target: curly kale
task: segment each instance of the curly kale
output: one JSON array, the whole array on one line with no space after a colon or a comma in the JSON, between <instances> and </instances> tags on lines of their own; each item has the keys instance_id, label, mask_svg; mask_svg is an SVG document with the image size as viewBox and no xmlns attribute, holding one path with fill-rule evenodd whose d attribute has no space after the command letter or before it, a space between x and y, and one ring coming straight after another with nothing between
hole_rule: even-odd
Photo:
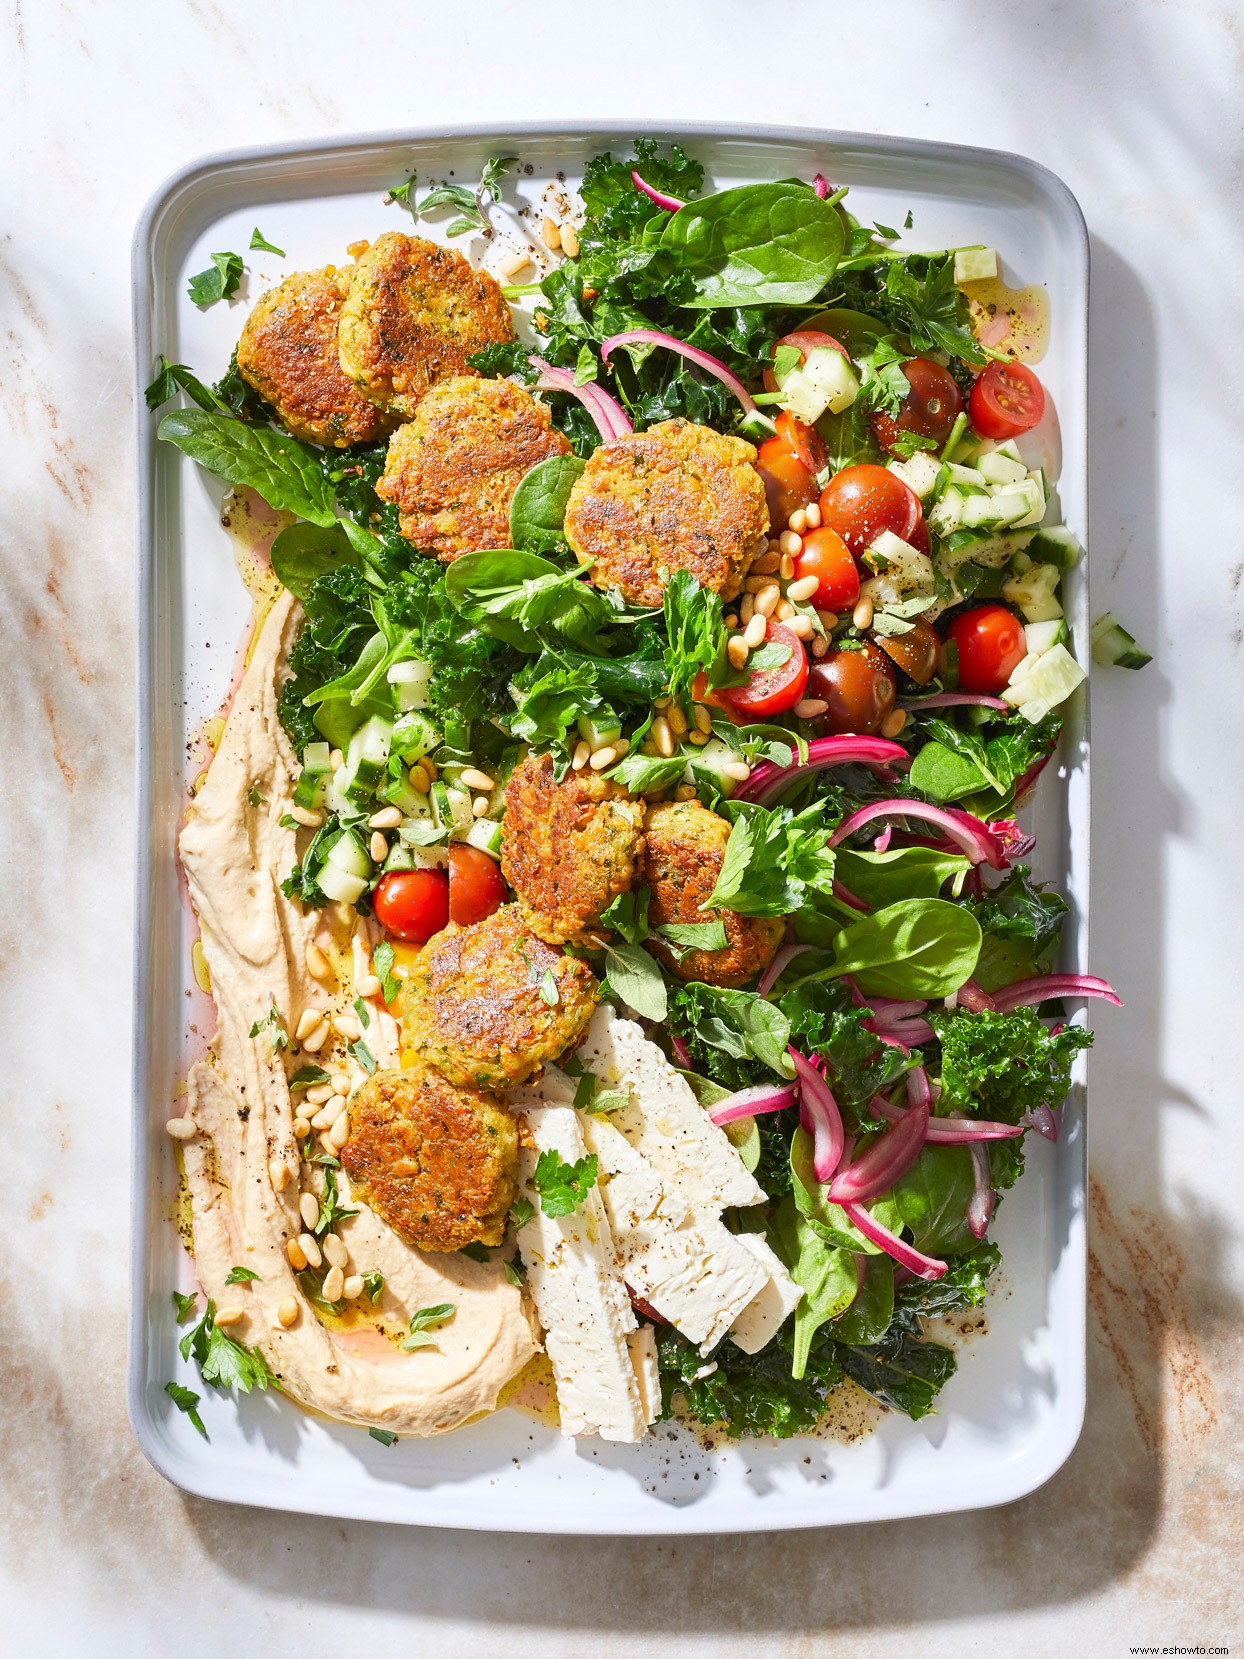
<instances>
[{"instance_id":1,"label":"curly kale","mask_svg":"<svg viewBox=\"0 0 1244 1659\"><path fill-rule=\"evenodd\" d=\"M751 1435L785 1438L811 1429L823 1413L829 1393L842 1381L843 1371L832 1344L821 1345L810 1358L805 1376L797 1380L791 1376L791 1353L786 1330L756 1355L746 1355L727 1340L712 1355L717 1368L705 1376L696 1376L706 1365L696 1346L668 1327L662 1329L658 1344L665 1416L673 1415L677 1396L684 1410L702 1424L720 1424L732 1438Z\"/></svg>"},{"instance_id":2,"label":"curly kale","mask_svg":"<svg viewBox=\"0 0 1244 1659\"><path fill-rule=\"evenodd\" d=\"M831 1086L840 1108L854 1121L853 1128L871 1120L868 1102L904 1074L908 1063L900 1051L882 1043L865 1025L869 1010L855 1006L847 989L838 981L808 981L786 992L777 1004L790 1021L792 1045L807 1055L823 1058L829 1069Z\"/></svg>"}]
</instances>

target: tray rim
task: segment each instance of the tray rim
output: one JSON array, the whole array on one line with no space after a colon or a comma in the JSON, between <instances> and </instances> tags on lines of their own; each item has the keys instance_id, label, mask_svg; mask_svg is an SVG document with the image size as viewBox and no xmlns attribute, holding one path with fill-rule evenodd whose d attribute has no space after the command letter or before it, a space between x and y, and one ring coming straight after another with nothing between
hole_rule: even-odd
<instances>
[{"instance_id":1,"label":"tray rim","mask_svg":"<svg viewBox=\"0 0 1244 1659\"><path fill-rule=\"evenodd\" d=\"M153 1221L150 1103L146 1072L147 1016L152 989L146 952L151 908L147 876L152 867L150 734L153 717L154 648L159 633L151 599L156 558L150 514L154 497L149 420L143 393L151 363L152 256L161 222L182 197L218 176L257 165L309 163L360 152L440 141L567 139L631 140L637 133L672 141L744 141L846 147L896 159L918 156L968 168L979 164L1021 177L1061 211L1082 277L1084 312L1077 363L1085 398L1083 442L1063 454L1063 474L1072 458L1084 481L1084 539L1090 546L1087 399L1091 255L1087 223L1077 198L1063 179L1044 164L1016 152L946 141L844 129L708 121L558 120L453 123L385 129L208 151L167 174L147 199L131 239L131 300L138 577L136 583L135 905L132 956L134 999L131 1051L131 1261L126 1353L126 1408L132 1431L145 1458L170 1484L191 1495L273 1509L468 1531L504 1531L475 1516L442 1519L409 1512L383 1514L340 1493L318 1503L312 1488L240 1494L210 1476L210 1464L187 1468L168 1459L149 1415L142 1364L142 1310L148 1289L143 1249ZM1062 1468L1079 1440L1085 1416L1087 1316L1087 1212L1081 1217L1074 1263L1078 1307L1076 1364L1066 1405L1020 1480L985 1497L947 1492L936 1505L923 1502L867 1517L831 1514L815 1520L763 1511L741 1525L700 1524L695 1509L658 1509L636 1524L597 1524L590 1518L559 1525L530 1515L523 1530L551 1535L626 1536L768 1532L898 1520L929 1514L992 1508L1018 1501L1040 1488ZM1078 928L1079 955L1087 956L1091 924L1091 693L1087 680L1080 695L1078 774L1084 836L1083 909ZM1082 1114L1077 1177L1079 1195L1086 1200L1088 1121ZM1079 570L1080 612L1089 615L1089 560ZM424 1488L401 1489L427 1497Z\"/></svg>"}]
</instances>

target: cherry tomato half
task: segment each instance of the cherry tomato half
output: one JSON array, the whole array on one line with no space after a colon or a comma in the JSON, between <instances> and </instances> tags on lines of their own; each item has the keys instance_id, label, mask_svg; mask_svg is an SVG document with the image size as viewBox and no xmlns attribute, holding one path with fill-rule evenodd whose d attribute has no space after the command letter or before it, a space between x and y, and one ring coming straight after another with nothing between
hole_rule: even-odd
<instances>
[{"instance_id":1,"label":"cherry tomato half","mask_svg":"<svg viewBox=\"0 0 1244 1659\"><path fill-rule=\"evenodd\" d=\"M776 340L774 344L774 352L783 347L792 348L800 352L800 367L812 350L825 347L836 349L845 356L849 356L844 346L833 336L825 332L804 330L793 332ZM766 390L773 392L779 389L774 370L765 369L763 377Z\"/></svg>"},{"instance_id":2,"label":"cherry tomato half","mask_svg":"<svg viewBox=\"0 0 1244 1659\"><path fill-rule=\"evenodd\" d=\"M909 433L942 442L946 439L962 407L962 398L954 378L946 368L932 360L916 357L899 366L911 389L905 398L896 417L877 412L872 418L873 427L881 446L889 451L901 433Z\"/></svg>"},{"instance_id":3,"label":"cherry tomato half","mask_svg":"<svg viewBox=\"0 0 1244 1659\"><path fill-rule=\"evenodd\" d=\"M1041 420L1045 407L1044 390L1036 374L1023 363L995 361L988 366L975 383L969 398L969 415L973 426L983 437L993 440L1005 440L1029 430Z\"/></svg>"},{"instance_id":4,"label":"cherry tomato half","mask_svg":"<svg viewBox=\"0 0 1244 1659\"><path fill-rule=\"evenodd\" d=\"M871 643L864 641L860 647L832 650L811 669L808 692L810 696L828 702L828 710L821 718L829 734L866 734L875 732L894 706L896 692L894 673L886 656Z\"/></svg>"},{"instance_id":5,"label":"cherry tomato half","mask_svg":"<svg viewBox=\"0 0 1244 1659\"><path fill-rule=\"evenodd\" d=\"M984 605L962 612L950 624L947 637L958 649L958 683L963 690L977 694L996 695L1005 689L1014 670L1026 654L1026 644L1023 626L1011 611L1000 605Z\"/></svg>"},{"instance_id":6,"label":"cherry tomato half","mask_svg":"<svg viewBox=\"0 0 1244 1659\"><path fill-rule=\"evenodd\" d=\"M907 633L890 636L877 636L876 643L905 674L919 685L926 685L932 677L937 666L941 642L932 626L918 619Z\"/></svg>"},{"instance_id":7,"label":"cherry tomato half","mask_svg":"<svg viewBox=\"0 0 1244 1659\"><path fill-rule=\"evenodd\" d=\"M789 444L781 435L764 440L758 448L756 466L765 485L771 526L775 534L785 527L792 513L807 506L817 499L816 471L802 459L798 449Z\"/></svg>"},{"instance_id":8,"label":"cherry tomato half","mask_svg":"<svg viewBox=\"0 0 1244 1659\"><path fill-rule=\"evenodd\" d=\"M422 945L449 922L449 879L444 871L436 868L390 871L382 877L375 890L373 901L376 917L387 932L399 940Z\"/></svg>"},{"instance_id":9,"label":"cherry tomato half","mask_svg":"<svg viewBox=\"0 0 1244 1659\"><path fill-rule=\"evenodd\" d=\"M827 456L825 445L815 427L802 422L791 411L783 410L774 418L778 435L810 471L817 472L826 466Z\"/></svg>"},{"instance_id":10,"label":"cherry tomato half","mask_svg":"<svg viewBox=\"0 0 1244 1659\"><path fill-rule=\"evenodd\" d=\"M852 610L859 599L860 577L851 552L846 543L836 531L823 526L805 533L802 548L795 560L795 575L799 580L815 574L819 585L812 602L816 608L838 612Z\"/></svg>"},{"instance_id":11,"label":"cherry tomato half","mask_svg":"<svg viewBox=\"0 0 1244 1659\"><path fill-rule=\"evenodd\" d=\"M506 887L497 861L480 849L466 844L454 844L449 847L449 920L463 926L482 920L496 911L504 903Z\"/></svg>"},{"instance_id":12,"label":"cherry tomato half","mask_svg":"<svg viewBox=\"0 0 1244 1659\"><path fill-rule=\"evenodd\" d=\"M786 627L769 619L764 644L788 647L789 657L778 667L754 670L746 682L738 686L722 688L716 693L732 719L740 723L767 720L792 708L802 697L808 682L809 665L802 641Z\"/></svg>"},{"instance_id":13,"label":"cherry tomato half","mask_svg":"<svg viewBox=\"0 0 1244 1659\"><path fill-rule=\"evenodd\" d=\"M846 467L832 477L820 497L822 524L837 531L854 554L860 555L883 530L889 530L904 540L910 540L922 518L919 499L903 480L883 466L865 463Z\"/></svg>"}]
</instances>

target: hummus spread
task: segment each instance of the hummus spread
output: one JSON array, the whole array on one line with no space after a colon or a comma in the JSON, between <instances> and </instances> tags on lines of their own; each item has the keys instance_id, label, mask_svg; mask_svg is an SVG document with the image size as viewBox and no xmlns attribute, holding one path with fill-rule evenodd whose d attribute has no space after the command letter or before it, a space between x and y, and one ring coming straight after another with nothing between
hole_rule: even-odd
<instances>
[{"instance_id":1,"label":"hummus spread","mask_svg":"<svg viewBox=\"0 0 1244 1659\"><path fill-rule=\"evenodd\" d=\"M344 1169L334 1170L342 1204L358 1212L334 1224L354 1273L382 1272L385 1286L375 1306L363 1296L344 1317L320 1316L289 1261L285 1246L306 1230L298 1208L301 1195L321 1192L325 1174L296 1141L288 1076L309 1062L365 1075L343 1052L298 1055L293 1036L306 1009L345 1010L355 996L351 985L332 995L306 971L306 950L322 921L282 895L280 883L296 863L296 830L287 823L299 764L278 718L278 696L302 610L286 593L266 618L205 782L191 808L179 843L219 1018L211 1059L194 1065L189 1078L187 1113L198 1131L184 1146L197 1275L208 1298L245 1312L229 1336L262 1352L287 1394L308 1407L344 1421L418 1436L447 1431L496 1406L500 1392L540 1348L520 1291L505 1278L503 1264L417 1251L352 1196ZM397 1026L378 997L368 1004L367 1047L379 1066L399 1064ZM399 1343L416 1311L448 1302L457 1311L435 1330L435 1344L404 1353ZM299 1314L286 1329L277 1312L293 1296ZM225 1284L235 1265L259 1275L246 1283Z\"/></svg>"}]
</instances>

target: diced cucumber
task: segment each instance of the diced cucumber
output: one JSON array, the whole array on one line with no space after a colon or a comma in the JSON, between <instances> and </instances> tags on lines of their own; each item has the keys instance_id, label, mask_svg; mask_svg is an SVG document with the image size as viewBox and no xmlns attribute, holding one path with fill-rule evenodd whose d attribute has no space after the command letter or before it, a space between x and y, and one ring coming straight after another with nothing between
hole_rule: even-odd
<instances>
[{"instance_id":1,"label":"diced cucumber","mask_svg":"<svg viewBox=\"0 0 1244 1659\"><path fill-rule=\"evenodd\" d=\"M1018 491L1007 491L998 494L970 495L964 500L960 521L965 528L1002 528L1017 524L1029 513L1031 504L1027 495Z\"/></svg>"},{"instance_id":2,"label":"diced cucumber","mask_svg":"<svg viewBox=\"0 0 1244 1659\"><path fill-rule=\"evenodd\" d=\"M356 806L350 795L355 783L355 768L347 759L329 777L325 792L325 803L329 811L345 815L358 811Z\"/></svg>"},{"instance_id":3,"label":"diced cucumber","mask_svg":"<svg viewBox=\"0 0 1244 1659\"><path fill-rule=\"evenodd\" d=\"M1052 525L1038 529L1027 547L1033 557L1041 562L1056 565L1063 569L1071 568L1080 558L1082 550L1077 538L1063 525Z\"/></svg>"},{"instance_id":4,"label":"diced cucumber","mask_svg":"<svg viewBox=\"0 0 1244 1659\"><path fill-rule=\"evenodd\" d=\"M310 742L303 751L302 764L304 774L325 775L331 772L331 757L330 745L326 742Z\"/></svg>"},{"instance_id":5,"label":"diced cucumber","mask_svg":"<svg viewBox=\"0 0 1244 1659\"><path fill-rule=\"evenodd\" d=\"M296 804L305 809L317 809L324 806L328 779L323 775L303 770L296 783L293 798Z\"/></svg>"},{"instance_id":6,"label":"diced cucumber","mask_svg":"<svg viewBox=\"0 0 1244 1659\"><path fill-rule=\"evenodd\" d=\"M861 593L882 604L932 596L936 589L936 580L932 563L928 555L917 550L889 531L882 531L870 545L864 556L864 563L878 572L861 586Z\"/></svg>"},{"instance_id":7,"label":"diced cucumber","mask_svg":"<svg viewBox=\"0 0 1244 1659\"><path fill-rule=\"evenodd\" d=\"M430 800L434 822L453 840L464 839L475 820L472 809L472 797L468 792L439 780L431 787Z\"/></svg>"},{"instance_id":8,"label":"diced cucumber","mask_svg":"<svg viewBox=\"0 0 1244 1659\"><path fill-rule=\"evenodd\" d=\"M473 821L465 837L465 842L495 858L500 858L503 835L502 825L494 820L485 818Z\"/></svg>"},{"instance_id":9,"label":"diced cucumber","mask_svg":"<svg viewBox=\"0 0 1244 1659\"><path fill-rule=\"evenodd\" d=\"M390 804L398 806L406 816L423 817L431 817L431 811L427 795L414 789L405 777L396 778L388 777L377 792L379 798Z\"/></svg>"},{"instance_id":10,"label":"diced cucumber","mask_svg":"<svg viewBox=\"0 0 1244 1659\"><path fill-rule=\"evenodd\" d=\"M1017 522L1019 526L1039 525L1045 514L1047 502L1044 474L1038 471L1029 473L1022 483L1013 487L1029 501L1029 512Z\"/></svg>"},{"instance_id":11,"label":"diced cucumber","mask_svg":"<svg viewBox=\"0 0 1244 1659\"><path fill-rule=\"evenodd\" d=\"M412 851L406 844L399 840L391 847L382 867L386 873L392 870L402 870L414 868L415 862Z\"/></svg>"},{"instance_id":12,"label":"diced cucumber","mask_svg":"<svg viewBox=\"0 0 1244 1659\"><path fill-rule=\"evenodd\" d=\"M351 738L346 754L346 766L352 769L353 781L346 793L373 789L385 775L393 730L392 723L374 715Z\"/></svg>"},{"instance_id":13,"label":"diced cucumber","mask_svg":"<svg viewBox=\"0 0 1244 1659\"><path fill-rule=\"evenodd\" d=\"M1016 708L1034 724L1048 711L1065 701L1085 679L1084 671L1062 644L1056 644L1034 659L1024 657L1003 694L1003 701Z\"/></svg>"},{"instance_id":14,"label":"diced cucumber","mask_svg":"<svg viewBox=\"0 0 1244 1659\"><path fill-rule=\"evenodd\" d=\"M906 483L921 500L926 499L936 488L941 470L940 464L935 456L926 451L917 451L905 460L890 461L888 469Z\"/></svg>"},{"instance_id":15,"label":"diced cucumber","mask_svg":"<svg viewBox=\"0 0 1244 1659\"><path fill-rule=\"evenodd\" d=\"M326 855L326 863L351 875L365 879L370 877L372 866L370 857L352 830L345 830L332 844Z\"/></svg>"},{"instance_id":16,"label":"diced cucumber","mask_svg":"<svg viewBox=\"0 0 1244 1659\"><path fill-rule=\"evenodd\" d=\"M987 483L1005 486L1018 483L1027 477L1028 470L1024 463L998 451L993 451L977 457L976 468Z\"/></svg>"},{"instance_id":17,"label":"diced cucumber","mask_svg":"<svg viewBox=\"0 0 1244 1659\"><path fill-rule=\"evenodd\" d=\"M738 430L739 434L757 444L775 435L777 431L775 421L758 409L753 409L747 413L739 425Z\"/></svg>"},{"instance_id":18,"label":"diced cucumber","mask_svg":"<svg viewBox=\"0 0 1244 1659\"><path fill-rule=\"evenodd\" d=\"M953 277L956 285L985 280L995 280L998 275L998 260L996 250L989 247L962 248L955 252Z\"/></svg>"},{"instance_id":19,"label":"diced cucumber","mask_svg":"<svg viewBox=\"0 0 1244 1659\"><path fill-rule=\"evenodd\" d=\"M593 750L615 743L621 736L621 726L616 724L599 725L589 716L584 715L579 717L578 728L581 736Z\"/></svg>"},{"instance_id":20,"label":"diced cucumber","mask_svg":"<svg viewBox=\"0 0 1244 1659\"><path fill-rule=\"evenodd\" d=\"M1026 466L1021 455L1015 439L1008 439L1000 442L990 442L981 446L979 454L991 453L1009 458Z\"/></svg>"},{"instance_id":21,"label":"diced cucumber","mask_svg":"<svg viewBox=\"0 0 1244 1659\"><path fill-rule=\"evenodd\" d=\"M968 498L953 486L946 487L926 516L928 527L940 536L946 536L959 528L964 522L964 508Z\"/></svg>"},{"instance_id":22,"label":"diced cucumber","mask_svg":"<svg viewBox=\"0 0 1244 1659\"><path fill-rule=\"evenodd\" d=\"M944 541L939 556L953 567L968 560L988 569L999 569L1010 561L1028 545L1032 532L1008 530L994 535L985 529L971 533L960 531L956 536L954 549L949 548Z\"/></svg>"},{"instance_id":23,"label":"diced cucumber","mask_svg":"<svg viewBox=\"0 0 1244 1659\"><path fill-rule=\"evenodd\" d=\"M426 715L416 711L408 711L401 716L393 726L391 737L391 750L408 764L415 762L438 746L441 740L441 731Z\"/></svg>"},{"instance_id":24,"label":"diced cucumber","mask_svg":"<svg viewBox=\"0 0 1244 1659\"><path fill-rule=\"evenodd\" d=\"M1050 621L1063 616L1063 609L1057 597L1057 590L1062 572L1055 566L1042 564L1033 566L1022 574L1011 578L1003 585L1002 594L1005 599L1019 607L1027 622L1035 623Z\"/></svg>"},{"instance_id":25,"label":"diced cucumber","mask_svg":"<svg viewBox=\"0 0 1244 1659\"><path fill-rule=\"evenodd\" d=\"M815 347L807 356L803 364L786 375L779 386L781 406L806 423L813 424L827 411L836 415L851 406L860 391L860 384L847 357L833 347Z\"/></svg>"},{"instance_id":26,"label":"diced cucumber","mask_svg":"<svg viewBox=\"0 0 1244 1659\"><path fill-rule=\"evenodd\" d=\"M330 900L354 905L368 887L368 879L353 876L333 865L327 864L318 872L316 879L320 888Z\"/></svg>"},{"instance_id":27,"label":"diced cucumber","mask_svg":"<svg viewBox=\"0 0 1244 1659\"><path fill-rule=\"evenodd\" d=\"M705 785L711 790L724 797L729 797L737 786L737 781L722 770L725 765L741 761L743 756L720 738L713 737L702 747L693 751L684 773L684 781L693 786Z\"/></svg>"},{"instance_id":28,"label":"diced cucumber","mask_svg":"<svg viewBox=\"0 0 1244 1659\"><path fill-rule=\"evenodd\" d=\"M946 464L948 480L967 494L984 489L989 482L982 471L972 466L965 466L951 461Z\"/></svg>"},{"instance_id":29,"label":"diced cucumber","mask_svg":"<svg viewBox=\"0 0 1244 1659\"><path fill-rule=\"evenodd\" d=\"M1117 666L1130 669L1140 669L1152 660L1152 656L1138 647L1137 642L1119 623L1112 613L1107 612L1097 619L1092 628L1092 653L1094 661L1103 666Z\"/></svg>"},{"instance_id":30,"label":"diced cucumber","mask_svg":"<svg viewBox=\"0 0 1244 1659\"><path fill-rule=\"evenodd\" d=\"M1061 618L1031 623L1026 626L1024 631L1027 656L1034 660L1056 645L1065 642L1067 638L1067 630L1065 620Z\"/></svg>"},{"instance_id":31,"label":"diced cucumber","mask_svg":"<svg viewBox=\"0 0 1244 1659\"><path fill-rule=\"evenodd\" d=\"M420 660L412 660L392 665L387 672L387 679L392 687L396 707L401 712L426 709L429 700L428 689L433 670L430 663Z\"/></svg>"}]
</instances>

